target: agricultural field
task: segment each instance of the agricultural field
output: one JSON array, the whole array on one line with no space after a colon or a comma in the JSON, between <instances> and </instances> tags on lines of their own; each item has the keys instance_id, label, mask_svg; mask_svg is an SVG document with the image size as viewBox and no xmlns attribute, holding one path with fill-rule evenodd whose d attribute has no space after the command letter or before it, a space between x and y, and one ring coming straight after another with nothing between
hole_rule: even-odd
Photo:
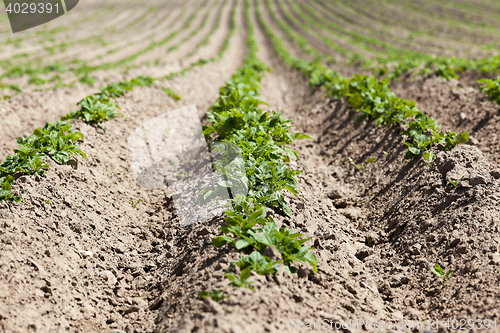
<instances>
[{"instance_id":1,"label":"agricultural field","mask_svg":"<svg viewBox=\"0 0 500 333\"><path fill-rule=\"evenodd\" d=\"M500 3L492 0L337 0L155 0L144 2L128 0L85 0L59 18L29 30L13 34L5 8L0 4L0 332L236 332L292 332L306 330L350 332L500 332ZM161 176L160 186L140 187L131 137L141 137L153 157L148 127L169 112L195 105L204 149L233 157L229 165L209 164L223 180L199 190L200 206L227 197L223 211L203 220L186 222L169 176ZM184 171L171 176L180 182L193 175Z\"/></svg>"}]
</instances>

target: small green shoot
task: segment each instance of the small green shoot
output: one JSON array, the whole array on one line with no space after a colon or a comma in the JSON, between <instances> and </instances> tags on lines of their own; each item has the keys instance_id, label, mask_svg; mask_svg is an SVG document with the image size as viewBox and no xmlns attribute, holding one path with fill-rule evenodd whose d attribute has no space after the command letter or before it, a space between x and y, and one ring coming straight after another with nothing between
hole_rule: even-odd
<instances>
[{"instance_id":1,"label":"small green shoot","mask_svg":"<svg viewBox=\"0 0 500 333\"><path fill-rule=\"evenodd\" d=\"M239 278L234 275L230 273L225 273L224 276L228 277L232 282L231 284L238 287L244 287L249 289L254 290L254 287L249 284L256 282L254 281L248 281L246 280L250 277L251 271L251 267L247 267L241 271L240 276Z\"/></svg>"},{"instance_id":2,"label":"small green shoot","mask_svg":"<svg viewBox=\"0 0 500 333\"><path fill-rule=\"evenodd\" d=\"M209 297L216 302L218 302L228 297L229 295L221 290L217 290L211 291L202 290L198 292L199 297L203 300L208 296Z\"/></svg>"},{"instance_id":3,"label":"small green shoot","mask_svg":"<svg viewBox=\"0 0 500 333\"><path fill-rule=\"evenodd\" d=\"M387 151L383 151L384 156L385 155L388 155L388 152Z\"/></svg>"},{"instance_id":4,"label":"small green shoot","mask_svg":"<svg viewBox=\"0 0 500 333\"><path fill-rule=\"evenodd\" d=\"M372 163L376 161L376 158L369 158L365 163L365 165L361 164L355 164L352 158L348 157L349 163L350 164L357 168L361 173L364 173L366 171L367 167L370 163Z\"/></svg>"},{"instance_id":5,"label":"small green shoot","mask_svg":"<svg viewBox=\"0 0 500 333\"><path fill-rule=\"evenodd\" d=\"M360 172L364 172L366 167L361 164L355 164L351 157L348 157L349 163L350 164L357 168Z\"/></svg>"},{"instance_id":6,"label":"small green shoot","mask_svg":"<svg viewBox=\"0 0 500 333\"><path fill-rule=\"evenodd\" d=\"M431 152L425 152L423 155L425 162L425 164L429 166L432 170L434 167L434 166L433 162L435 158L435 154Z\"/></svg>"},{"instance_id":7,"label":"small green shoot","mask_svg":"<svg viewBox=\"0 0 500 333\"><path fill-rule=\"evenodd\" d=\"M465 177L463 175L462 177L455 181L449 180L449 182L455 187L453 188L457 188L457 187L462 179Z\"/></svg>"},{"instance_id":8,"label":"small green shoot","mask_svg":"<svg viewBox=\"0 0 500 333\"><path fill-rule=\"evenodd\" d=\"M445 273L443 269L441 268L439 264L436 263L435 266L430 268L431 271L438 276L442 278L445 282L447 284L450 278L452 273L452 269L450 269Z\"/></svg>"},{"instance_id":9,"label":"small green shoot","mask_svg":"<svg viewBox=\"0 0 500 333\"><path fill-rule=\"evenodd\" d=\"M141 199L137 200L139 201L133 202L135 201L131 199L131 204L134 209L137 209L137 205L144 200Z\"/></svg>"},{"instance_id":10,"label":"small green shoot","mask_svg":"<svg viewBox=\"0 0 500 333\"><path fill-rule=\"evenodd\" d=\"M177 101L182 99L181 98L181 97L174 92L171 88L162 88L163 91L170 97Z\"/></svg>"}]
</instances>

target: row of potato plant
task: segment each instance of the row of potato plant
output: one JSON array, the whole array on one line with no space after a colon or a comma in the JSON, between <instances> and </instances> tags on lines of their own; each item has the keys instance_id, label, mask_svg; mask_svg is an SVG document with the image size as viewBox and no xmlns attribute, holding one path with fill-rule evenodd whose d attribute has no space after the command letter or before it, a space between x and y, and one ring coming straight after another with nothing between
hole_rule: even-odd
<instances>
[{"instance_id":1,"label":"row of potato plant","mask_svg":"<svg viewBox=\"0 0 500 333\"><path fill-rule=\"evenodd\" d=\"M224 234L214 238L213 243L219 248L229 243L244 254L238 261L232 261L230 267L225 276L231 279L233 285L253 289L248 279L252 271L260 275L272 274L278 271L281 262L287 272L292 273L298 271L292 264L296 261L310 263L316 272L317 261L315 255L310 251L311 247L303 245L310 238L302 238L303 235L283 226L279 228L269 213L269 208L287 215L291 213L281 190L287 190L296 196L298 191L295 176L302 172L290 169L284 164L297 157L297 153L289 147L296 139L309 138L303 134L290 132L290 120L284 119L282 115L273 111L272 115L258 108L263 102L258 99L261 78L269 69L256 57L257 49L253 27L250 17L250 2L246 0L245 9L248 32L247 42L249 49L249 53L243 64L220 91L220 96L208 115L209 125L204 126L204 134L211 145L217 142L233 144L240 148L245 165L246 175L239 180L245 182L248 189L248 196L230 199L232 208L226 211L225 225L219 228ZM281 255L281 260L274 261L264 254L268 247L274 247ZM199 297L209 296L217 300L220 291L211 292L201 291ZM205 199L209 199L218 191L215 187L204 191ZM239 277L234 270L236 265L240 268ZM223 181L219 186L226 188L229 184Z\"/></svg>"},{"instance_id":2,"label":"row of potato plant","mask_svg":"<svg viewBox=\"0 0 500 333\"><path fill-rule=\"evenodd\" d=\"M89 124L99 126L103 122L116 118L120 114L116 112L117 106L113 99L122 96L128 91L137 86L151 86L155 79L150 77L141 76L135 79L110 84L102 88L100 92L86 97L77 104L80 108L76 111L72 112L53 124L48 123L42 128L34 130L33 134L25 138L19 136L17 143L19 147L14 150L14 154L6 157L4 162L0 166L0 201L5 200L16 202L21 202L21 197L13 194L12 185L16 179L23 175L42 175L48 171L49 167L47 160L51 159L58 164L65 164L71 159L72 155L79 155L86 159L85 153L78 146L78 142L84 139L82 133L76 131L71 127L69 122L75 119L80 119Z\"/></svg>"},{"instance_id":3,"label":"row of potato plant","mask_svg":"<svg viewBox=\"0 0 500 333\"><path fill-rule=\"evenodd\" d=\"M256 11L260 23L264 28L273 45L277 54L285 64L298 70L309 79L309 85L314 88L325 88L329 97L337 99L344 98L355 110L362 114L355 120L359 121L366 119L374 121L376 125L382 124L393 127L402 126L404 130L400 133L407 136L404 143L408 148L405 158L409 159L416 155L420 155L436 145L445 150L450 150L458 144L468 142L469 134L465 131L458 134L452 131L446 133L439 131L439 127L432 118L427 116L415 107L416 102L400 98L390 91L388 78L378 81L375 77L363 76L356 74L351 79L343 77L338 73L321 64L319 60L311 62L290 55L283 42L274 32L264 19L260 10L259 2L257 2Z\"/></svg>"}]
</instances>

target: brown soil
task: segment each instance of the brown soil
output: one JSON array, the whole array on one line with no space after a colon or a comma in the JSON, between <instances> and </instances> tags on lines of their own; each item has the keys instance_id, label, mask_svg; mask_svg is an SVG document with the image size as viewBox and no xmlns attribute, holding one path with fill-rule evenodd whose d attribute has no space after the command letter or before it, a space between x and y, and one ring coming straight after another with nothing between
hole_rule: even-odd
<instances>
[{"instance_id":1,"label":"brown soil","mask_svg":"<svg viewBox=\"0 0 500 333\"><path fill-rule=\"evenodd\" d=\"M417 101L419 108L442 124L444 129L468 130L473 134L470 143L438 154L432 169L420 159L404 160L405 149L398 129L375 127L370 123L353 123L357 114L343 101L324 99L322 91L310 91L303 76L281 64L253 15L260 58L274 70L262 79L261 99L293 122L295 130L313 137L295 144L301 158L291 166L305 171L299 176L299 197L286 196L293 213L288 217L273 215L277 222L312 237L319 268L315 274L308 265L301 265L297 275L252 276L256 291L233 287L222 273L239 254L226 247L217 250L212 244L224 217L181 228L168 192L139 189L130 172L127 139L131 131L153 117L186 105L195 104L202 118L226 81L242 63L246 50L242 3L237 8L238 28L223 59L161 84L170 87L183 98L175 102L159 88L137 88L117 100L124 117L105 123L106 132L77 121L74 126L86 136L81 146L89 158L64 166L53 165L45 177L21 177L14 186L16 193L24 192L22 204L0 203L0 329L5 332L295 332L291 323L329 321L341 323L361 319L372 322L440 321L441 328L447 319L480 319L500 322L500 152L497 135L500 128L499 107L478 91L476 73L464 73L460 80L445 81L439 78L402 78L391 86L396 95ZM97 88L77 87L48 92L30 92L0 103L0 158L15 147L16 137L29 134L32 130L73 110L76 102ZM191 59L214 56L226 36L233 2L221 2L217 8L224 10L219 31ZM161 75L182 68L182 61L173 58L158 66L136 68L127 73L113 71L98 73L100 79L105 75L117 80L142 74ZM202 302L196 293L201 290L223 289L231 294L219 304L208 298ZM431 273L430 267L436 263L454 272L448 283ZM362 172L348 164L348 156L361 165L370 158L377 158ZM215 12L198 38L202 38L214 25ZM175 54L179 57L195 48L186 44ZM337 68L343 75L352 75L354 68ZM285 42L294 55L305 56L297 49ZM362 327L342 329L346 332L363 332ZM320 41L310 39L313 46L320 48ZM449 181L461 180L456 188ZM270 16L261 1L265 17ZM404 332L424 332L421 328Z\"/></svg>"}]
</instances>

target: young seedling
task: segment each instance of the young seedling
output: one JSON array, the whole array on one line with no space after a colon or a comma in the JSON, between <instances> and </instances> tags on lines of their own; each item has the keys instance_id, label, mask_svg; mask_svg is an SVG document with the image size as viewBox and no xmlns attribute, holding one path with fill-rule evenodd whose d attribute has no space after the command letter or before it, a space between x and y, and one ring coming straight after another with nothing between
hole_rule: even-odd
<instances>
[{"instance_id":1,"label":"young seedling","mask_svg":"<svg viewBox=\"0 0 500 333\"><path fill-rule=\"evenodd\" d=\"M450 269L445 273L443 269L441 268L439 264L436 263L435 266L431 267L430 269L433 273L442 278L445 282L447 284L450 278L452 273L452 269Z\"/></svg>"},{"instance_id":2,"label":"young seedling","mask_svg":"<svg viewBox=\"0 0 500 333\"><path fill-rule=\"evenodd\" d=\"M217 290L211 291L202 290L198 292L199 297L203 300L208 296L209 297L216 302L218 302L228 297L229 295L221 290Z\"/></svg>"},{"instance_id":3,"label":"young seedling","mask_svg":"<svg viewBox=\"0 0 500 333\"><path fill-rule=\"evenodd\" d=\"M364 172L366 167L361 164L355 164L351 157L348 157L349 163L350 164L357 168L360 172Z\"/></svg>"},{"instance_id":4,"label":"young seedling","mask_svg":"<svg viewBox=\"0 0 500 333\"><path fill-rule=\"evenodd\" d=\"M457 187L462 179L465 177L463 175L462 177L455 181L449 180L449 182L455 187L453 188L457 188Z\"/></svg>"},{"instance_id":5,"label":"young seedling","mask_svg":"<svg viewBox=\"0 0 500 333\"><path fill-rule=\"evenodd\" d=\"M170 97L177 101L182 99L181 98L181 97L174 92L171 88L162 88L163 91Z\"/></svg>"},{"instance_id":6,"label":"young seedling","mask_svg":"<svg viewBox=\"0 0 500 333\"><path fill-rule=\"evenodd\" d=\"M256 282L254 281L248 281L246 280L250 277L251 271L251 267L247 267L241 271L240 276L239 278L234 275L230 273L225 273L224 276L228 277L232 282L231 284L238 287L244 287L249 289L254 290L254 287L249 284Z\"/></svg>"},{"instance_id":7,"label":"young seedling","mask_svg":"<svg viewBox=\"0 0 500 333\"><path fill-rule=\"evenodd\" d=\"M135 201L131 199L131 204L134 209L137 209L137 205L141 202L144 200L140 199L136 202L133 202Z\"/></svg>"},{"instance_id":8,"label":"young seedling","mask_svg":"<svg viewBox=\"0 0 500 333\"><path fill-rule=\"evenodd\" d=\"M376 161L376 159L375 158L371 158L366 161L365 164L366 165L360 164L355 164L352 158L348 157L349 163L350 164L357 168L362 173L366 171L367 166L371 163Z\"/></svg>"},{"instance_id":9,"label":"young seedling","mask_svg":"<svg viewBox=\"0 0 500 333\"><path fill-rule=\"evenodd\" d=\"M423 155L425 162L425 164L429 166L432 170L434 168L434 164L433 163L435 156L435 154L431 152L425 152Z\"/></svg>"}]
</instances>

